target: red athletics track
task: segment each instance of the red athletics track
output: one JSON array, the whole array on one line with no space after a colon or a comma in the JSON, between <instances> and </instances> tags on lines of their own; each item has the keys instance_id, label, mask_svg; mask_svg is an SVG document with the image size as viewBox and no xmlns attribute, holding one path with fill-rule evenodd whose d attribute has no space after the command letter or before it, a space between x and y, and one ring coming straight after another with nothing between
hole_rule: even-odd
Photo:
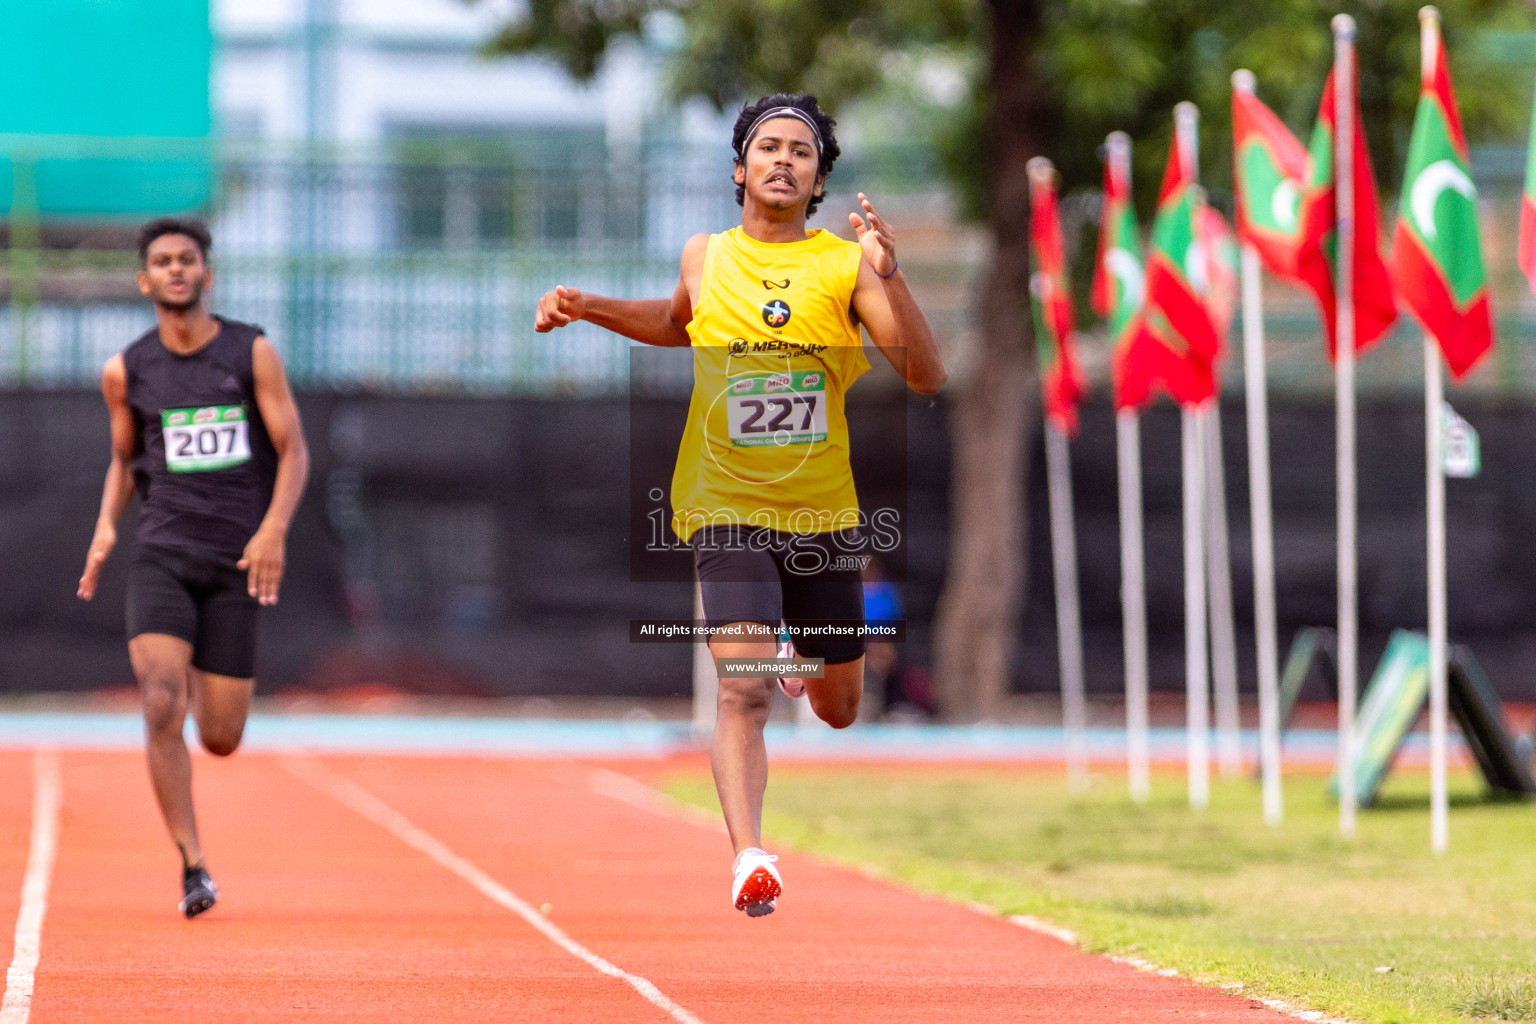
<instances>
[{"instance_id":1,"label":"red athletics track","mask_svg":"<svg viewBox=\"0 0 1536 1024\"><path fill-rule=\"evenodd\" d=\"M794 854L782 855L786 892L775 915L753 921L728 907L728 847L719 831L648 806L639 786L626 788L598 765L572 761L338 756L308 760L261 754L195 761L204 843L224 897L216 909L193 923L176 915L178 867L153 806L141 754L68 751L62 757L62 813L30 1021L402 1021L787 1022L1087 1022L1154 1019L1172 1013L1218 1023L1285 1019L1244 999L1090 956L1007 922ZM0 933L8 956L31 825L32 755L0 750ZM548 907L547 920L567 935L567 949L454 872L455 868L505 898Z\"/></svg>"}]
</instances>

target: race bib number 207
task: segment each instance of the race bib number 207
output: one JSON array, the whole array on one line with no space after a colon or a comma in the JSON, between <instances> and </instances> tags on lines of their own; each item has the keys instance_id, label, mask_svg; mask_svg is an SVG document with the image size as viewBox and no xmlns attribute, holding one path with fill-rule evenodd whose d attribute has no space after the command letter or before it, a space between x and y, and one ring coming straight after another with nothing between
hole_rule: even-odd
<instances>
[{"instance_id":1,"label":"race bib number 207","mask_svg":"<svg viewBox=\"0 0 1536 1024\"><path fill-rule=\"evenodd\" d=\"M229 468L249 461L251 457L247 417L244 405L162 410L162 425L167 467L172 473L199 472Z\"/></svg>"},{"instance_id":2,"label":"race bib number 207","mask_svg":"<svg viewBox=\"0 0 1536 1024\"><path fill-rule=\"evenodd\" d=\"M823 371L785 371L780 373L741 375L734 379L727 394L727 418L730 441L737 446L808 444L826 440L828 431L826 404L825 375Z\"/></svg>"}]
</instances>

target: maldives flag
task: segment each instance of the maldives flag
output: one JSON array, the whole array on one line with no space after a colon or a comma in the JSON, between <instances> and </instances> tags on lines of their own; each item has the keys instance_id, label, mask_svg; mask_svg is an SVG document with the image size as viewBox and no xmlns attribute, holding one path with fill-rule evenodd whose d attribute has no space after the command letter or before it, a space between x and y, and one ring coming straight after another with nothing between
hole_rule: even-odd
<instances>
[{"instance_id":1,"label":"maldives flag","mask_svg":"<svg viewBox=\"0 0 1536 1024\"><path fill-rule=\"evenodd\" d=\"M1209 205L1202 205L1196 220L1196 231L1204 263L1201 293L1209 316L1219 339L1226 340L1238 308L1240 293L1240 270L1237 243L1232 229L1219 211Z\"/></svg>"},{"instance_id":2,"label":"maldives flag","mask_svg":"<svg viewBox=\"0 0 1536 1024\"><path fill-rule=\"evenodd\" d=\"M1083 378L1076 359L1072 302L1068 281L1064 246L1057 205L1054 177L1047 164L1030 162L1031 212L1030 241L1035 269L1030 282L1044 403L1047 418L1062 433L1072 436L1077 432L1076 406L1084 394Z\"/></svg>"},{"instance_id":3,"label":"maldives flag","mask_svg":"<svg viewBox=\"0 0 1536 1024\"><path fill-rule=\"evenodd\" d=\"M1309 158L1306 150L1279 118L1248 89L1233 87L1233 108L1235 213L1237 237L1254 248L1265 266L1277 276L1297 280L1297 262L1302 239L1302 199L1309 178Z\"/></svg>"},{"instance_id":4,"label":"maldives flag","mask_svg":"<svg viewBox=\"0 0 1536 1024\"><path fill-rule=\"evenodd\" d=\"M1330 361L1335 355L1335 279L1336 217L1334 159L1335 117L1335 68L1325 85L1309 150L1310 174L1302 206L1302 243L1298 253L1296 278L1313 292L1324 324ZM1382 338L1397 318L1392 279L1380 254L1377 191L1357 103L1353 118L1354 254L1354 278L1355 350L1360 353Z\"/></svg>"},{"instance_id":5,"label":"maldives flag","mask_svg":"<svg viewBox=\"0 0 1536 1024\"><path fill-rule=\"evenodd\" d=\"M1533 104L1532 129L1528 146L1524 191L1522 198L1517 249L1517 259L1519 267L1533 290L1536 290L1536 104Z\"/></svg>"},{"instance_id":6,"label":"maldives flag","mask_svg":"<svg viewBox=\"0 0 1536 1024\"><path fill-rule=\"evenodd\" d=\"M1426 27L1434 36L1421 80L1421 93L1413 128L1393 246L1393 278L1408 307L1437 341L1455 380L1465 377L1493 344L1492 317L1477 223L1476 192L1469 174L1468 150L1438 32Z\"/></svg>"},{"instance_id":7,"label":"maldives flag","mask_svg":"<svg viewBox=\"0 0 1536 1024\"><path fill-rule=\"evenodd\" d=\"M1145 302L1133 336L1117 358L1117 405L1123 407L1145 403L1154 386L1162 386L1179 404L1196 405L1214 396L1216 388L1214 365L1220 349L1218 336L1204 300L1208 275L1207 258L1196 227L1204 203L1200 188L1194 183L1192 155L1183 154L1175 131L1153 226L1148 253Z\"/></svg>"},{"instance_id":8,"label":"maldives flag","mask_svg":"<svg viewBox=\"0 0 1536 1024\"><path fill-rule=\"evenodd\" d=\"M1113 352L1115 403L1117 408L1135 407L1145 400L1150 390L1149 381L1126 381L1124 360L1135 334L1144 293L1144 273L1138 229L1131 199L1130 144L1124 133L1115 132L1108 138L1104 182L1104 195L1092 292L1093 307L1108 323Z\"/></svg>"}]
</instances>

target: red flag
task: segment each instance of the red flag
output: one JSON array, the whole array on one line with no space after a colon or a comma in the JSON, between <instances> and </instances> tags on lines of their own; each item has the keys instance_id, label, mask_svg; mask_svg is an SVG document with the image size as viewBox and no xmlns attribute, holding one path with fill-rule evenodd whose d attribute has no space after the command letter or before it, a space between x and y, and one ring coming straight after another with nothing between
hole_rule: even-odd
<instances>
[{"instance_id":1,"label":"red flag","mask_svg":"<svg viewBox=\"0 0 1536 1024\"><path fill-rule=\"evenodd\" d=\"M1176 130L1170 152L1148 250L1145 304L1133 339L1117 353L1116 368L1117 393L1120 406L1144 403L1155 386L1162 386L1179 404L1198 404L1212 397L1216 392L1215 362L1220 350L1219 339L1204 298L1207 263L1197 227L1205 201L1194 180L1193 153L1184 153Z\"/></svg>"},{"instance_id":2,"label":"red flag","mask_svg":"<svg viewBox=\"0 0 1536 1024\"><path fill-rule=\"evenodd\" d=\"M1236 240L1231 227L1219 211L1210 206L1202 206L1197 218L1196 230L1204 262L1204 282L1201 290L1208 313L1219 339L1226 339L1238 308L1240 299L1240 266Z\"/></svg>"},{"instance_id":3,"label":"red flag","mask_svg":"<svg viewBox=\"0 0 1536 1024\"><path fill-rule=\"evenodd\" d=\"M1251 86L1233 89L1234 178L1236 231L1240 240L1254 247L1265 267L1281 278L1297 280L1298 251L1303 242L1301 209L1311 167L1307 151L1285 125L1249 90Z\"/></svg>"},{"instance_id":4,"label":"red flag","mask_svg":"<svg viewBox=\"0 0 1536 1024\"><path fill-rule=\"evenodd\" d=\"M1302 205L1302 240L1298 251L1297 278L1314 294L1324 323L1330 360L1334 358L1336 329L1334 240L1336 230L1334 142L1335 132L1335 74L1331 72L1324 89L1311 145L1309 189ZM1377 190L1357 104L1353 119L1354 257L1353 291L1356 352L1364 351L1385 335L1397 318L1391 278L1380 252Z\"/></svg>"},{"instance_id":5,"label":"red flag","mask_svg":"<svg viewBox=\"0 0 1536 1024\"><path fill-rule=\"evenodd\" d=\"M1077 428L1076 406L1085 393L1082 375L1076 359L1072 301L1068 280L1063 237L1060 225L1053 171L1048 161L1037 157L1030 161L1031 213L1030 240L1035 269L1030 284L1035 321L1035 331L1046 414L1051 423L1064 434L1075 435Z\"/></svg>"},{"instance_id":6,"label":"red flag","mask_svg":"<svg viewBox=\"0 0 1536 1024\"><path fill-rule=\"evenodd\" d=\"M1409 146L1408 159L1393 246L1393 275L1407 305L1437 342L1454 377L1461 380L1493 346L1492 315L1478 229L1476 191L1471 179L1468 149L1438 31L1432 23L1424 29L1431 44L1421 79L1421 94Z\"/></svg>"},{"instance_id":7,"label":"red flag","mask_svg":"<svg viewBox=\"0 0 1536 1024\"><path fill-rule=\"evenodd\" d=\"M1147 400L1150 386L1145 374L1127 376L1126 355L1137 335L1144 293L1144 269L1141 256L1141 246L1131 196L1130 140L1123 132L1114 132L1106 140L1104 195L1093 289L1094 308L1107 320L1112 343L1116 409L1133 408Z\"/></svg>"}]
</instances>

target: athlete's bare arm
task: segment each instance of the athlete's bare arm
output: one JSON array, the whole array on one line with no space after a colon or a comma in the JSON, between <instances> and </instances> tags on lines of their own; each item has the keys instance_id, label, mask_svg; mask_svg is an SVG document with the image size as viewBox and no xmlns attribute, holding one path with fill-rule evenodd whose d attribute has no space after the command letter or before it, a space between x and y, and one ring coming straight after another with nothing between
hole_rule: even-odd
<instances>
[{"instance_id":1,"label":"athlete's bare arm","mask_svg":"<svg viewBox=\"0 0 1536 1024\"><path fill-rule=\"evenodd\" d=\"M931 328L911 293L897 264L894 233L862 192L857 195L865 214L851 213L849 219L864 253L852 299L852 312L857 322L862 323L875 344L915 391L925 394L935 394L943 385L947 377Z\"/></svg>"},{"instance_id":2,"label":"athlete's bare arm","mask_svg":"<svg viewBox=\"0 0 1536 1024\"><path fill-rule=\"evenodd\" d=\"M583 293L577 289L560 286L541 297L536 314L535 331L544 333L581 319L644 344L666 347L684 347L691 343L686 330L701 284L703 262L708 236L700 233L692 237L685 245L682 255L679 280L671 299L617 299Z\"/></svg>"},{"instance_id":3,"label":"athlete's bare arm","mask_svg":"<svg viewBox=\"0 0 1536 1024\"><path fill-rule=\"evenodd\" d=\"M277 469L272 498L265 517L245 548L237 567L248 572L248 592L263 605L276 605L284 569L286 536L308 476L309 455L297 408L280 358L271 344L263 335L254 340L252 349L255 396L266 429L277 455Z\"/></svg>"},{"instance_id":4,"label":"athlete's bare arm","mask_svg":"<svg viewBox=\"0 0 1536 1024\"><path fill-rule=\"evenodd\" d=\"M83 573L77 588L77 596L88 601L94 597L102 569L117 540L117 527L133 496L134 484L131 467L135 443L135 424L127 399L126 369L122 356L118 353L105 364L102 375L102 392L110 416L111 458L106 474L98 519Z\"/></svg>"}]
</instances>

